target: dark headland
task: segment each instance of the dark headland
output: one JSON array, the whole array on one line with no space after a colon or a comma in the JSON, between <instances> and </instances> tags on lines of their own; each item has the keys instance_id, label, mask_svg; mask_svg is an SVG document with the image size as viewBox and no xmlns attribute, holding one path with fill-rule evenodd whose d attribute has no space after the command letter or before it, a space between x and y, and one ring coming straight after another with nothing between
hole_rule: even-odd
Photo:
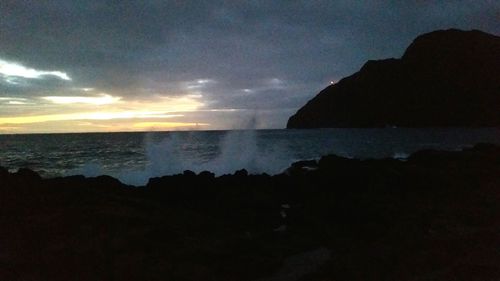
<instances>
[{"instance_id":1,"label":"dark headland","mask_svg":"<svg viewBox=\"0 0 500 281\"><path fill-rule=\"evenodd\" d=\"M320 161L297 162L282 175L248 175L243 169L232 175L216 177L208 171L198 174L187 171L181 175L152 178L145 187L130 187L109 176L90 178L79 176L43 179L33 171L22 169L14 174L0 168L0 280L240 280L280 281L311 280L500 280L500 146L482 144L452 152L424 151L413 153L406 162L392 159L358 160L325 155Z\"/></svg>"},{"instance_id":2,"label":"dark headland","mask_svg":"<svg viewBox=\"0 0 500 281\"><path fill-rule=\"evenodd\" d=\"M450 29L423 34L415 39L400 59L387 59L367 62L360 71L324 89L288 120L287 128L365 127L384 127L388 126L409 127L441 127L445 126L468 127L500 127L500 37L476 30L468 31Z\"/></svg>"}]
</instances>

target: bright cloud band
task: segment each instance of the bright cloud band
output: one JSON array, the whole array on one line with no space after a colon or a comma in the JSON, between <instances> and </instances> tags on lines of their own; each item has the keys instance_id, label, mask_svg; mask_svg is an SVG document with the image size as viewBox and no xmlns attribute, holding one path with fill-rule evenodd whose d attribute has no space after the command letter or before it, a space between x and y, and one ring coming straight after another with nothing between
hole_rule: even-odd
<instances>
[{"instance_id":1,"label":"bright cloud band","mask_svg":"<svg viewBox=\"0 0 500 281\"><path fill-rule=\"evenodd\" d=\"M38 70L31 68L26 67L20 64L3 60L0 59L0 73L8 78L11 77L17 77L33 79L38 79L44 76L54 76L59 78L63 80L72 80L65 72L57 71L50 71Z\"/></svg>"},{"instance_id":2,"label":"bright cloud band","mask_svg":"<svg viewBox=\"0 0 500 281\"><path fill-rule=\"evenodd\" d=\"M74 96L51 96L41 97L45 100L58 104L74 104L78 103L85 104L99 105L112 104L118 102L122 97L117 97L106 94L101 95L96 97Z\"/></svg>"}]
</instances>

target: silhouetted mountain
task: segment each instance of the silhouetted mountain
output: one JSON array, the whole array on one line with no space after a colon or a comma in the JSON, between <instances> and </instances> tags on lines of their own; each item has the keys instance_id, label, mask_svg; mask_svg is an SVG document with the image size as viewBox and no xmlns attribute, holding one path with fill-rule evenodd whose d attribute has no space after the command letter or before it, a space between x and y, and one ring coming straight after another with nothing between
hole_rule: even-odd
<instances>
[{"instance_id":1,"label":"silhouetted mountain","mask_svg":"<svg viewBox=\"0 0 500 281\"><path fill-rule=\"evenodd\" d=\"M356 73L323 90L288 120L287 128L356 127L374 127L397 126L407 127L476 126L500 126L500 37L475 30L465 31L451 29L428 33L417 37L407 49L401 59L388 59L368 62Z\"/></svg>"}]
</instances>

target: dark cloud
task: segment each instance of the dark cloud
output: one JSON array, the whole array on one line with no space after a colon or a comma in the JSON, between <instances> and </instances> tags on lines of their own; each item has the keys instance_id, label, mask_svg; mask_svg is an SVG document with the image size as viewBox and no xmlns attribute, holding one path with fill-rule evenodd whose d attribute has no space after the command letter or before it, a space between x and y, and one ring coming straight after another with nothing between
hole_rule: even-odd
<instances>
[{"instance_id":1,"label":"dark cloud","mask_svg":"<svg viewBox=\"0 0 500 281\"><path fill-rule=\"evenodd\" d=\"M34 68L63 71L72 77L71 82L54 79L35 80L25 79L23 86L0 83L1 96L27 97L45 95L49 92L53 95L65 95L72 89L79 87L90 87L129 99L146 99L160 95L180 95L194 92L202 94L206 109L241 109L266 111L264 123L283 128L286 118L332 80L337 80L359 69L366 60L400 56L411 40L421 33L448 28L479 29L496 34L500 34L500 3L492 0L446 1L253 1L33 1L7 0L0 2L0 59L15 61ZM196 89L188 89L185 84L198 79L209 79L215 82ZM268 85L272 79L279 79L283 85Z\"/></svg>"}]
</instances>

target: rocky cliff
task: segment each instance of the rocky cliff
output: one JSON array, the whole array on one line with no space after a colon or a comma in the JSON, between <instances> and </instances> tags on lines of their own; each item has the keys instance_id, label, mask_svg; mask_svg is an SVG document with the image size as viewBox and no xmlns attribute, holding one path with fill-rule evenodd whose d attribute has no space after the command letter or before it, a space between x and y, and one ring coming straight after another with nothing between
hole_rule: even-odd
<instances>
[{"instance_id":1,"label":"rocky cliff","mask_svg":"<svg viewBox=\"0 0 500 281\"><path fill-rule=\"evenodd\" d=\"M390 59L369 61L356 73L323 90L288 120L287 128L356 127L380 127L391 126L414 127L434 127L457 126L471 127L500 126L500 37L475 30L465 31L451 29L427 33L416 38L400 59Z\"/></svg>"}]
</instances>

